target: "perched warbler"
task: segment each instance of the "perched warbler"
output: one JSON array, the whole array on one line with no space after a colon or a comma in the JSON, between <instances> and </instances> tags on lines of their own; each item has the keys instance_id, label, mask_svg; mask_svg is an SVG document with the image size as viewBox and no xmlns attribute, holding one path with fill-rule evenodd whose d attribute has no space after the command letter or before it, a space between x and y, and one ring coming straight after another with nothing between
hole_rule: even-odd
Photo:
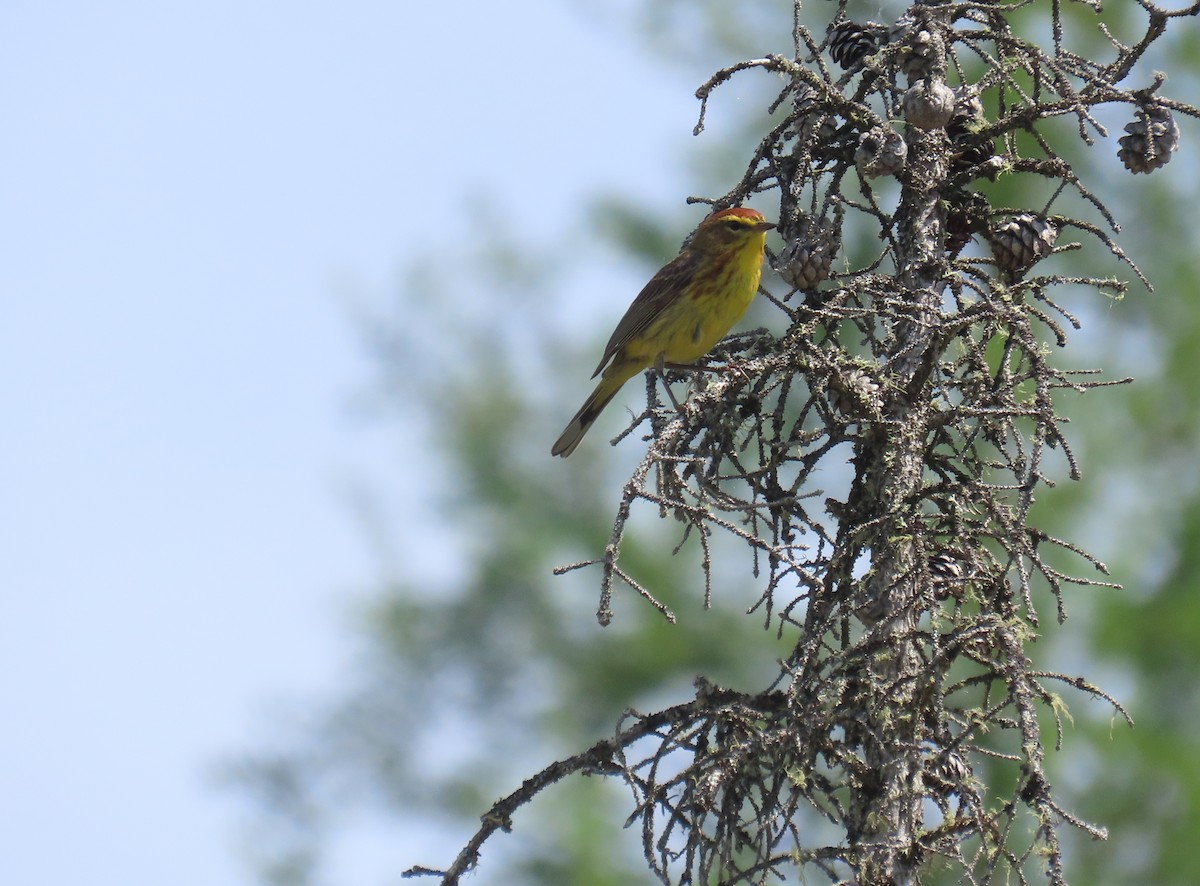
<instances>
[{"instance_id":1,"label":"perched warbler","mask_svg":"<svg viewBox=\"0 0 1200 886\"><path fill-rule=\"evenodd\" d=\"M678 256L658 271L638 295L616 327L592 378L604 371L599 384L554 443L550 454L566 457L572 453L598 416L627 380L652 365L660 370L667 364L691 364L707 353L745 312L758 289L766 232L776 226L754 209L732 208L714 213L702 221Z\"/></svg>"}]
</instances>

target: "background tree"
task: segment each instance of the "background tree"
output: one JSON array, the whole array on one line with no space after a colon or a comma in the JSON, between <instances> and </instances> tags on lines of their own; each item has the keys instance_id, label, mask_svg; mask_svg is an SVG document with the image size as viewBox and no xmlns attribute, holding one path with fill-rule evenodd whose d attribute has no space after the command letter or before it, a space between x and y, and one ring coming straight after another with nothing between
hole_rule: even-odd
<instances>
[{"instance_id":1,"label":"background tree","mask_svg":"<svg viewBox=\"0 0 1200 886\"><path fill-rule=\"evenodd\" d=\"M658 423L643 475L659 481L626 487L626 497L664 504L706 541L700 574L665 556L678 539L648 511L620 547L620 567L689 623L671 628L652 610L619 607L609 632L589 632L581 616L587 579L549 582L546 564L589 557L610 533L614 483L592 464L550 474L534 427L548 440L562 413L518 399L524 371L496 353L494 330L479 331L478 364L421 378L462 490L451 518L473 542L471 563L446 601L412 588L394 588L375 624L377 667L302 754L258 761L258 782L294 814L321 808L331 777L358 771L403 803L477 813L541 761L529 755L529 724L550 724L562 739L547 753L569 754L609 732L619 710L696 697L667 709L677 720L641 720L664 732L646 759L683 752L693 780L651 782L628 756L624 773L643 793L642 822L664 803L688 823L709 816L714 828L650 834L651 861L669 870L676 850L701 868L749 864L775 838L768 815L748 823L740 796L763 809L761 776L775 780L779 833L787 834L799 809L811 802L852 834L803 821L806 835L831 835L812 863L901 879L920 859L913 846L958 859L943 875L1027 867L1026 848L1056 859L1054 773L1043 770L1036 720L1018 689L1039 696L1051 664L1033 668L1018 651L1043 600L1019 569L1010 583L1009 560L1041 569L1054 587L1063 571L1041 555L1043 536L1016 538L994 529L1030 504L1031 483L997 489L994 475L963 481L979 465L1036 480L1039 447L1063 444L1055 385L1083 386L1049 365L1034 331L1064 325L1036 305L1067 273L1021 279L1027 259L1049 258L1052 230L1071 227L1044 182L1066 182L1056 199L1086 211L1089 194L1070 178L1084 169L1076 154L1027 136L1022 109L1049 100L1084 118L1102 98L1144 108L1142 135L1150 133L1159 99L1130 92L1055 94L1080 76L1059 36L1044 54L1015 37L987 4L962 5L1000 49L955 48L946 23L918 8L901 27L817 30L798 46L796 58L840 56L852 70L821 76L782 57L757 62L789 77L758 164L724 201L786 181L779 218L788 225L787 274L799 280L838 221L854 267L784 304L785 334L742 336L725 352L743 367L698 389L681 417L651 402L644 417ZM545 845L520 845L502 881L627 882L647 874L626 838L611 841L622 813L603 814L606 786L586 783L542 798L525 829ZM978 108L960 94L943 126L912 133L908 164L897 181L868 175L892 142L886 125L915 84L910 113L955 66L939 66L935 36L961 63L960 82L991 78ZM716 519L760 547L767 588L724 559L737 549L703 533ZM536 288L538 270L499 248L486 258L487 277L508 276L513 300ZM1180 442L1174 477L1186 476L1196 396L1188 390L1172 416ZM1100 492L1054 494L1079 507L1113 495L1139 470L1135 462L1123 472L1107 462ZM1136 763L1107 768L1084 757L1067 783L1085 784L1106 772L1128 796ZM410 380L418 350L404 337L378 343L396 377ZM420 742L465 733L458 757L432 772ZM961 695L909 689L952 657ZM1172 882L1165 852L1116 854L1157 882ZM990 829L1024 805L1034 810L1019 846ZM711 575L714 611L688 620L688 592ZM1178 820L1165 812L1143 817L1138 837L1167 837ZM979 180L994 155L1035 180ZM828 468L818 482L806 482L818 462L852 453L858 476ZM1137 342L1136 314L1095 341ZM998 60L1014 58L1058 76L1009 75ZM1013 26L1050 20L1041 4L1013 11ZM868 224L885 233L880 254L862 261ZM1058 514L1035 514L1047 536L1069 537ZM1082 292L1067 291L1071 312L1099 322ZM1177 749L1195 747L1186 713L1176 717ZM926 821L914 802L923 796L942 809L942 824ZM789 546L802 528L814 542L804 560ZM777 689L762 692L780 656L788 661ZM524 330L523 351L559 356ZM293 862L309 859L311 829L304 827ZM1127 396L1113 391L1070 405L1082 425L1089 400ZM967 233L985 242L955 258L953 248ZM1041 214L998 213L996 207L1028 207L1032 191ZM310 867L286 862L276 869L303 881ZM1003 683L991 708L981 699L986 681ZM884 840L906 816L910 842ZM1105 236L1103 214L1074 228ZM962 141L986 149L964 169ZM924 425L943 435L929 448L914 431ZM756 602L769 623L735 616ZM1054 32L1077 38L1070 21L1056 19ZM959 147L933 145L943 132L959 136ZM766 530L720 514L751 514ZM1003 744L1004 726L1021 735L1019 746ZM610 203L607 218L637 218ZM1002 729L979 738L988 716ZM994 755L1024 756L1021 770ZM794 755L821 752L822 767ZM1092 9L1077 9L1097 35ZM1086 470L1089 452L1070 440Z\"/></svg>"}]
</instances>

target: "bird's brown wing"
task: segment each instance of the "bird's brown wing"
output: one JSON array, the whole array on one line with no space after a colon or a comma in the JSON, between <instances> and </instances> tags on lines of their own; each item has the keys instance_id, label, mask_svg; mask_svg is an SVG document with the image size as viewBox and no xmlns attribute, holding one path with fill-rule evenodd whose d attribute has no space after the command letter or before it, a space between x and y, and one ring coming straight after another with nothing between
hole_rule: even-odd
<instances>
[{"instance_id":1,"label":"bird's brown wing","mask_svg":"<svg viewBox=\"0 0 1200 886\"><path fill-rule=\"evenodd\" d=\"M599 375L611 358L623 347L643 331L680 297L683 290L689 285L696 271L697 258L690 250L686 250L657 272L641 291L626 311L610 338L593 376Z\"/></svg>"}]
</instances>

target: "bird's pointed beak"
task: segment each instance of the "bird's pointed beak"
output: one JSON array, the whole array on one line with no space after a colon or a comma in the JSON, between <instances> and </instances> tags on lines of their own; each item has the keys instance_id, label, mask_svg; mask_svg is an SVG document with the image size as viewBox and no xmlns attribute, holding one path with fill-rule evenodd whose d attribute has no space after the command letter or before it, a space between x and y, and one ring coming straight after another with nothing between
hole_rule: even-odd
<instances>
[{"instance_id":1,"label":"bird's pointed beak","mask_svg":"<svg viewBox=\"0 0 1200 886\"><path fill-rule=\"evenodd\" d=\"M765 222L766 221L755 224L755 230L764 232L775 228L778 226L775 223Z\"/></svg>"}]
</instances>

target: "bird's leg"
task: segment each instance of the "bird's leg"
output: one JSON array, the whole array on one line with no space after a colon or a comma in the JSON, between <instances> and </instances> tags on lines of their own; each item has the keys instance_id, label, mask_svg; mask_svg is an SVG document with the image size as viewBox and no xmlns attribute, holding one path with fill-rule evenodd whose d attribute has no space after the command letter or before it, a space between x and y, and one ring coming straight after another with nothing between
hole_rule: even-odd
<instances>
[{"instance_id":1,"label":"bird's leg","mask_svg":"<svg viewBox=\"0 0 1200 886\"><path fill-rule=\"evenodd\" d=\"M675 397L665 375L665 368L669 366L672 368L676 368L674 364L669 364L665 363L664 355L661 352L656 359L654 365L654 369L668 396L677 412L683 411L681 406Z\"/></svg>"}]
</instances>

